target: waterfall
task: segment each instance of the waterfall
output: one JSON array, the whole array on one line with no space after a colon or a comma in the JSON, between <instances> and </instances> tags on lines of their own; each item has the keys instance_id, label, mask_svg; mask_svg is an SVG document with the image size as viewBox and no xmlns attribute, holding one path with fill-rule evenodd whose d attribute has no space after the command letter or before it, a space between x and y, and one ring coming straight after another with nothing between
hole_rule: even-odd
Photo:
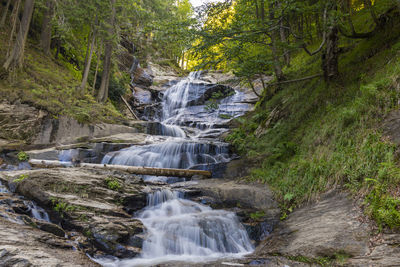
<instances>
[{"instance_id":1,"label":"waterfall","mask_svg":"<svg viewBox=\"0 0 400 267\"><path fill-rule=\"evenodd\" d=\"M188 103L190 93L198 96L198 90L191 90L194 81L200 78L201 70L196 72L191 72L187 78L179 82L166 91L163 97L162 108L162 121L169 119L175 115L176 119L169 122L169 124L177 124L173 122L176 122L180 116L177 116L179 111L186 107Z\"/></svg>"},{"instance_id":2,"label":"waterfall","mask_svg":"<svg viewBox=\"0 0 400 267\"><path fill-rule=\"evenodd\" d=\"M24 201L24 203L28 208L30 212L31 217L35 218L35 219L51 222L48 214L45 210L32 201Z\"/></svg>"},{"instance_id":3,"label":"waterfall","mask_svg":"<svg viewBox=\"0 0 400 267\"><path fill-rule=\"evenodd\" d=\"M205 262L222 258L232 258L241 257L252 252L254 248L244 228L239 222L235 214L232 212L221 210L214 210L207 206L188 200L182 198L183 194L179 192L165 189L149 194L148 199L148 206L137 217L142 221L147 230L147 237L144 242L142 252L140 257L132 259L120 260L115 261L107 260L98 261L105 266L109 267L114 266L152 266L159 263L175 261L184 262Z\"/></svg>"},{"instance_id":4,"label":"waterfall","mask_svg":"<svg viewBox=\"0 0 400 267\"><path fill-rule=\"evenodd\" d=\"M206 111L204 105L206 89L215 86L200 80L201 72L192 72L189 76L168 89L163 96L159 128L153 129L157 133L168 137L149 145L134 146L117 151L108 153L102 160L102 164L110 164L166 168L196 169L215 170L232 159L228 144L214 140L225 130L222 126L228 119L221 118L220 114L234 117L244 113L248 106L235 103L244 97L238 92L221 100L218 109L212 112ZM254 249L246 231L233 212L221 210L214 210L207 206L185 199L182 192L164 189L148 194L147 207L136 215L137 219L141 220L147 230L141 254L138 258L120 260L110 259L95 259L104 266L151 266L161 263L175 261L200 263L225 258L241 257L252 252ZM161 178L149 176L145 176L144 180L175 182L176 178L168 177ZM71 152L65 152L64 158L72 158ZM181 126L187 126L184 131Z\"/></svg>"}]
</instances>

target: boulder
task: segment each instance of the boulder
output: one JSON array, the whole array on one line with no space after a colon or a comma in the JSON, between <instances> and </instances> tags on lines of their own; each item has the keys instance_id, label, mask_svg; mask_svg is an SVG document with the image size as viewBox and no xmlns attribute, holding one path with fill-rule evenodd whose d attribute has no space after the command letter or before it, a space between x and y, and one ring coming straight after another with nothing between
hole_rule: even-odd
<instances>
[{"instance_id":1,"label":"boulder","mask_svg":"<svg viewBox=\"0 0 400 267\"><path fill-rule=\"evenodd\" d=\"M255 254L257 256L283 255L287 257L302 257L315 259L321 257L335 257L336 254L342 254L351 257L356 257L364 255L369 252L369 235L370 229L368 225L359 220L362 213L346 193L333 192L324 196L322 200L316 203L308 205L295 211L289 215L288 219L279 223L270 236L257 247Z\"/></svg>"},{"instance_id":2,"label":"boulder","mask_svg":"<svg viewBox=\"0 0 400 267\"><path fill-rule=\"evenodd\" d=\"M139 66L140 67L137 67L135 71L132 75L133 77L132 82L133 82L135 86L144 87L146 88L147 87L151 86L153 82L153 78L149 72L149 71Z\"/></svg>"}]
</instances>

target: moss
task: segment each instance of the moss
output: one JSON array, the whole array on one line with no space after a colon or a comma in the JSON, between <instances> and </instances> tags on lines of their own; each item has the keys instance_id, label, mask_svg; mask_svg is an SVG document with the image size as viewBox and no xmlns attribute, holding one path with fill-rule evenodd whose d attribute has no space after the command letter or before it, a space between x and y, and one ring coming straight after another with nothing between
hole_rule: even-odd
<instances>
[{"instance_id":1,"label":"moss","mask_svg":"<svg viewBox=\"0 0 400 267\"><path fill-rule=\"evenodd\" d=\"M18 152L17 156L18 160L22 162L30 160L29 159L29 155L27 154L25 153L27 152L21 151L19 152Z\"/></svg>"},{"instance_id":2,"label":"moss","mask_svg":"<svg viewBox=\"0 0 400 267\"><path fill-rule=\"evenodd\" d=\"M108 188L115 191L118 191L122 189L122 186L118 180L118 179L111 177L107 177L105 180L105 182Z\"/></svg>"},{"instance_id":3,"label":"moss","mask_svg":"<svg viewBox=\"0 0 400 267\"><path fill-rule=\"evenodd\" d=\"M14 183L19 183L23 181L28 178L29 178L29 175L25 174L21 174L18 178L13 180Z\"/></svg>"},{"instance_id":4,"label":"moss","mask_svg":"<svg viewBox=\"0 0 400 267\"><path fill-rule=\"evenodd\" d=\"M62 57L56 61L50 57L45 56L33 45L28 43L25 51L24 68L16 73L12 73L7 79L0 79L0 98L9 100L11 102L18 100L22 102L47 111L54 117L62 115L66 115L74 118L81 123L98 122L115 122L124 118L110 102L104 103L97 103L89 87L82 91L77 89L80 83L81 75L79 71ZM0 34L0 61L3 62L7 47L7 37Z\"/></svg>"}]
</instances>

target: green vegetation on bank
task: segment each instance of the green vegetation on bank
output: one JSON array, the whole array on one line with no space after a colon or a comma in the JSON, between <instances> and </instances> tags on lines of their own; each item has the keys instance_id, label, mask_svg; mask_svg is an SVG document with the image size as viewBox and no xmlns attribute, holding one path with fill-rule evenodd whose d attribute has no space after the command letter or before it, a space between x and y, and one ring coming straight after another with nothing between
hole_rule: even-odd
<instances>
[{"instance_id":1,"label":"green vegetation on bank","mask_svg":"<svg viewBox=\"0 0 400 267\"><path fill-rule=\"evenodd\" d=\"M383 123L385 116L392 110L399 108L400 88L400 25L398 16L391 17L390 27L386 27L370 38L340 44L352 47L348 52L341 54L339 64L342 74L336 79L328 83L319 78L285 85L270 99L265 96L259 103L255 111L246 118L238 119L240 126L227 138L241 154L259 163L260 167L253 169L249 178L268 183L275 192L281 202L284 211L288 211L304 202L312 199L321 193L336 188L346 189L363 198L365 211L382 227L400 228L400 170L396 145L390 142L384 134ZM311 57L299 52L293 59L291 66L285 70L288 79L314 74L319 69L321 62L317 56Z\"/></svg>"},{"instance_id":2,"label":"green vegetation on bank","mask_svg":"<svg viewBox=\"0 0 400 267\"><path fill-rule=\"evenodd\" d=\"M193 10L189 0L148 0L144 1L126 0L97 0L87 1L65 0L0 0L0 98L12 103L24 103L46 111L55 118L64 115L72 117L81 122L118 122L124 118L117 109L125 108L120 96L129 95L131 78L141 75L149 60L156 59L179 69L179 64L184 61L184 53L191 41L189 30L194 21Z\"/></svg>"}]
</instances>

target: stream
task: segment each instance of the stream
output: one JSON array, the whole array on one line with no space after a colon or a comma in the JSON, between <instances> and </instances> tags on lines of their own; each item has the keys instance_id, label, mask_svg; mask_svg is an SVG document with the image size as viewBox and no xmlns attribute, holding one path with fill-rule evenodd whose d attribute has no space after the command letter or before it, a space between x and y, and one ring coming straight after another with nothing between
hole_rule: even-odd
<instances>
[{"instance_id":1,"label":"stream","mask_svg":"<svg viewBox=\"0 0 400 267\"><path fill-rule=\"evenodd\" d=\"M214 178L223 173L226 164L235 157L227 144L218 140L219 136L228 130L226 125L231 119L243 115L251 106L241 103L244 94L229 87L205 82L201 78L202 72L192 72L187 78L183 79L165 91L162 97L160 110L153 112L153 116L146 114L146 118L160 123L159 135L165 135L165 139L156 139L151 145L134 146L106 154L102 160L103 164L111 164L167 168L199 169L212 171ZM253 252L254 248L245 229L239 221L235 213L223 210L214 210L208 206L186 199L183 193L166 187L147 195L147 207L136 213L135 217L142 221L147 231L140 256L132 259L100 258L95 260L104 266L146 266L174 261L197 263L229 258L239 258ZM145 176L144 180L148 182L169 184L182 181L182 178Z\"/></svg>"}]
</instances>

